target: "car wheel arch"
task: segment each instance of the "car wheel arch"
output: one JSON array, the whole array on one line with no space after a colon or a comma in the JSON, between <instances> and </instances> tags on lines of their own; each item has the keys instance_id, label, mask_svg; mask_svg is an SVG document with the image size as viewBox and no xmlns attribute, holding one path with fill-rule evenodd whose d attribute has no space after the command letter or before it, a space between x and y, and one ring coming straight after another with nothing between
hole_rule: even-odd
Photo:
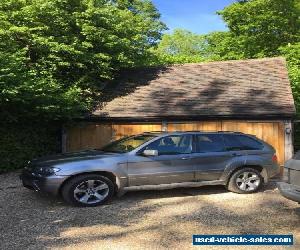
<instances>
[{"instance_id":1,"label":"car wheel arch","mask_svg":"<svg viewBox=\"0 0 300 250\"><path fill-rule=\"evenodd\" d=\"M64 181L61 185L59 189L59 194L61 197L63 187L64 187L67 182L76 177L83 175L94 174L106 177L107 178L113 182L115 188L115 192L119 192L118 191L120 188L120 181L118 177L113 173L108 171L92 171L90 172L82 172L72 175Z\"/></svg>"},{"instance_id":2,"label":"car wheel arch","mask_svg":"<svg viewBox=\"0 0 300 250\"><path fill-rule=\"evenodd\" d=\"M231 169L230 170L226 175L225 181L226 185L227 185L230 179L234 173L244 168L251 168L256 170L259 171L263 178L264 183L267 183L268 181L268 177L266 169L262 166L257 164L253 165L246 164L248 165L243 165L237 166Z\"/></svg>"}]
</instances>

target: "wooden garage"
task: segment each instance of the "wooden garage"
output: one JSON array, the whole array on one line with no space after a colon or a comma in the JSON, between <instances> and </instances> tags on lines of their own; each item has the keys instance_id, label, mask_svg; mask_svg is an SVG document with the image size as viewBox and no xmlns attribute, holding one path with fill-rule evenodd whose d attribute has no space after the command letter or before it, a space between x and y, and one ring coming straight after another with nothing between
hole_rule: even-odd
<instances>
[{"instance_id":1,"label":"wooden garage","mask_svg":"<svg viewBox=\"0 0 300 250\"><path fill-rule=\"evenodd\" d=\"M112 82L108 83L103 91L102 98L99 103L90 114L70 125L65 126L63 137L63 151L74 151L91 148L98 148L115 139L125 136L151 131L238 131L255 135L272 145L276 149L280 164L291 157L293 152L292 135L292 120L295 114L295 108L289 80L287 74L286 63L283 58L267 58L259 59L177 65L166 67L156 67L136 69L124 71Z\"/></svg>"}]
</instances>

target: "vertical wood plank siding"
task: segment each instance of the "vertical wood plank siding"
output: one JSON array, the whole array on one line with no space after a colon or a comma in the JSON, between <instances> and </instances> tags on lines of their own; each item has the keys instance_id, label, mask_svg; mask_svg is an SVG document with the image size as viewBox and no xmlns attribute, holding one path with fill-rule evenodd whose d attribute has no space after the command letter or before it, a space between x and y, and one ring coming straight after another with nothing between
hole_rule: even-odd
<instances>
[{"instance_id":1,"label":"vertical wood plank siding","mask_svg":"<svg viewBox=\"0 0 300 250\"><path fill-rule=\"evenodd\" d=\"M84 149L95 148L99 148L110 142L112 139L112 127L111 125L101 124L84 124L75 127L69 128L67 131L67 151L74 151Z\"/></svg>"},{"instance_id":2,"label":"vertical wood plank siding","mask_svg":"<svg viewBox=\"0 0 300 250\"><path fill-rule=\"evenodd\" d=\"M125 124L119 125L120 124L116 125L112 125L113 133L112 137L114 138L112 139L118 139L125 136L139 134L144 132L157 131L161 131L162 129L162 125L160 124Z\"/></svg>"},{"instance_id":3,"label":"vertical wood plank siding","mask_svg":"<svg viewBox=\"0 0 300 250\"><path fill-rule=\"evenodd\" d=\"M283 165L285 158L285 131L284 122L258 122L236 121L211 121L209 122L200 122L178 123L173 122L167 123L167 127L168 131L236 131L254 135L272 145L276 149L278 158L281 165ZM132 135L152 131L162 131L162 123L152 124L96 124L88 123L75 127L69 128L67 132L67 151L72 151L90 148L99 148L113 140L118 139L124 136Z\"/></svg>"}]
</instances>

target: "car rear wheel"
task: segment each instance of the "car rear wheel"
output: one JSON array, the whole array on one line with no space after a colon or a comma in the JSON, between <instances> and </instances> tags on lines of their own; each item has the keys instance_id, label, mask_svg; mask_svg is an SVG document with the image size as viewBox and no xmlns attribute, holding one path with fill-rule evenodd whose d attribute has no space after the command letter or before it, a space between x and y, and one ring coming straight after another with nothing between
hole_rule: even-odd
<instances>
[{"instance_id":1,"label":"car rear wheel","mask_svg":"<svg viewBox=\"0 0 300 250\"><path fill-rule=\"evenodd\" d=\"M261 187L263 183L263 179L260 173L260 172L255 169L251 168L244 168L234 172L229 181L227 187L228 190L237 193L245 194L248 193L253 193L259 190Z\"/></svg>"},{"instance_id":2,"label":"car rear wheel","mask_svg":"<svg viewBox=\"0 0 300 250\"><path fill-rule=\"evenodd\" d=\"M72 205L81 206L88 206L86 207L97 206L103 204L113 196L114 192L114 186L111 180L106 177L100 175L92 174L84 174L86 175L81 175L73 178L64 185L62 189L62 195L65 201Z\"/></svg>"}]
</instances>

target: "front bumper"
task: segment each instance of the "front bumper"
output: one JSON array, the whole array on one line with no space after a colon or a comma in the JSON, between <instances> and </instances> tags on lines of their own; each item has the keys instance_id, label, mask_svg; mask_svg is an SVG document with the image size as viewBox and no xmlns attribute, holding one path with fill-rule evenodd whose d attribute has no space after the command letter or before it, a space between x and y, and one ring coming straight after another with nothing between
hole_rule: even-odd
<instances>
[{"instance_id":1,"label":"front bumper","mask_svg":"<svg viewBox=\"0 0 300 250\"><path fill-rule=\"evenodd\" d=\"M59 190L62 184L69 176L59 176L55 175L49 176L44 177L35 175L35 174L28 171L24 170L20 176L20 178L22 182L24 187L37 191L50 194L51 195L56 196L59 194Z\"/></svg>"},{"instance_id":2,"label":"front bumper","mask_svg":"<svg viewBox=\"0 0 300 250\"><path fill-rule=\"evenodd\" d=\"M282 195L283 196L288 199L298 202L300 202L300 186L293 185L285 182L277 182L277 185L279 190Z\"/></svg>"}]
</instances>

